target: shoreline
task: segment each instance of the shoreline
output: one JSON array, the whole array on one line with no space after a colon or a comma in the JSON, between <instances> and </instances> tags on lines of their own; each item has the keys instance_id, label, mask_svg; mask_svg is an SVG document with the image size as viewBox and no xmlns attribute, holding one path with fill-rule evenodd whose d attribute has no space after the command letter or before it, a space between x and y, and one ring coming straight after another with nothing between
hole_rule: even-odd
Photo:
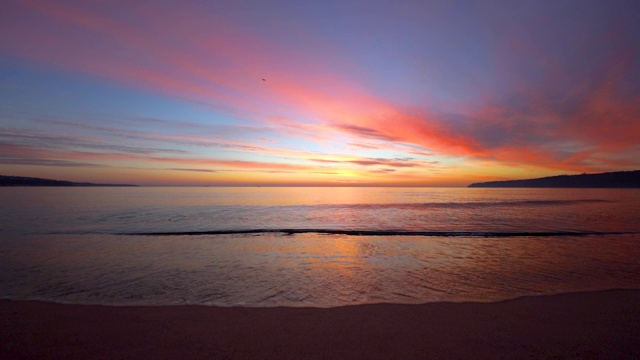
<instances>
[{"instance_id":1,"label":"shoreline","mask_svg":"<svg viewBox=\"0 0 640 360\"><path fill-rule=\"evenodd\" d=\"M16 359L39 358L119 358L298 359L339 358L343 359L474 358L551 358L640 358L640 290L605 290L601 291L523 297L491 303L429 303L420 305L386 304L355 305L331 308L243 307L220 307L196 305L161 306L129 306L75 305L33 301L0 300L0 357Z\"/></svg>"},{"instance_id":2,"label":"shoreline","mask_svg":"<svg viewBox=\"0 0 640 360\"><path fill-rule=\"evenodd\" d=\"M424 302L372 302L345 304L324 306L308 305L278 305L236 304L202 303L99 303L89 303L38 298L24 299L22 298L0 297L0 306L3 306L2 302L19 303L38 303L60 305L76 306L126 308L165 308L188 307L197 307L223 309L310 309L329 310L333 309L366 306L418 306L438 304L453 304L457 305L472 304L496 304L530 298L548 297L566 295L580 295L578 294L636 291L640 294L640 287L619 287L614 288L575 290L529 294L520 294L515 296L495 299L474 299L452 300L436 300Z\"/></svg>"}]
</instances>

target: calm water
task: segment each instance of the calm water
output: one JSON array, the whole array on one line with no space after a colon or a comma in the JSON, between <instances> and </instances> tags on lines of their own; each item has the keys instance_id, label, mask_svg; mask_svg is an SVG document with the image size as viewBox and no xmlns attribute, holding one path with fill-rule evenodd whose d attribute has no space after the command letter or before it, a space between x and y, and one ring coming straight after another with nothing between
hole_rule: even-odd
<instances>
[{"instance_id":1,"label":"calm water","mask_svg":"<svg viewBox=\"0 0 640 360\"><path fill-rule=\"evenodd\" d=\"M0 188L0 298L35 299L62 302L119 305L202 304L228 306L308 306L321 307L380 302L419 303L438 301L495 301L519 296L615 288L640 288L640 190L612 189L319 188Z\"/></svg>"}]
</instances>

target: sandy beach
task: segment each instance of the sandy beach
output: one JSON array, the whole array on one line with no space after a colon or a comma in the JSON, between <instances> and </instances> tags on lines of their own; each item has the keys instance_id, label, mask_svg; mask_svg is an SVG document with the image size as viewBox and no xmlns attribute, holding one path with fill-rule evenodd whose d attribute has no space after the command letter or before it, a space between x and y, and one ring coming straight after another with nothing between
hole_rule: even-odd
<instances>
[{"instance_id":1,"label":"sandy beach","mask_svg":"<svg viewBox=\"0 0 640 360\"><path fill-rule=\"evenodd\" d=\"M364 305L325 309L307 308L226 308L199 306L116 307L85 305L68 305L27 301L0 301L0 359L62 358L247 359L374 359L533 358L589 358L628 359L640 357L640 290L612 290L607 291L528 297L496 303L436 303L420 305Z\"/></svg>"}]
</instances>

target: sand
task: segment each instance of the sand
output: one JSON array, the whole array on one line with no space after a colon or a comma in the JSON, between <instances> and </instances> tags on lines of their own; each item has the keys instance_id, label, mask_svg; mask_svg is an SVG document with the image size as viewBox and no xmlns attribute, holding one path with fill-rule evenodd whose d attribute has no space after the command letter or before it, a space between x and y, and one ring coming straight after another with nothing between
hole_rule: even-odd
<instances>
[{"instance_id":1,"label":"sand","mask_svg":"<svg viewBox=\"0 0 640 360\"><path fill-rule=\"evenodd\" d=\"M640 358L640 290L612 290L607 291L528 297L496 303L438 303L419 305L365 305L326 309L300 308L225 308L198 306L141 307L118 307L83 305L70 305L25 301L0 301L0 359L66 358L233 359L431 359L560 358L592 358L625 359Z\"/></svg>"}]
</instances>

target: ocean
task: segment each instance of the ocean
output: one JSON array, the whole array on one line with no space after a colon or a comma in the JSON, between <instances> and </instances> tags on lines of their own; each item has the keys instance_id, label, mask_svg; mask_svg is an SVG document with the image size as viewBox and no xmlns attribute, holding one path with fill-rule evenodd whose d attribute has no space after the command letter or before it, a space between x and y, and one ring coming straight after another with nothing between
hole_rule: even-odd
<instances>
[{"instance_id":1,"label":"ocean","mask_svg":"<svg viewBox=\"0 0 640 360\"><path fill-rule=\"evenodd\" d=\"M259 307L330 307L371 303L492 302L523 296L621 288L640 288L640 189L513 189L449 188L300 188L148 187L132 188L32 188L0 188L0 299L39 300L63 303L117 305L179 305L188 304Z\"/></svg>"}]
</instances>

